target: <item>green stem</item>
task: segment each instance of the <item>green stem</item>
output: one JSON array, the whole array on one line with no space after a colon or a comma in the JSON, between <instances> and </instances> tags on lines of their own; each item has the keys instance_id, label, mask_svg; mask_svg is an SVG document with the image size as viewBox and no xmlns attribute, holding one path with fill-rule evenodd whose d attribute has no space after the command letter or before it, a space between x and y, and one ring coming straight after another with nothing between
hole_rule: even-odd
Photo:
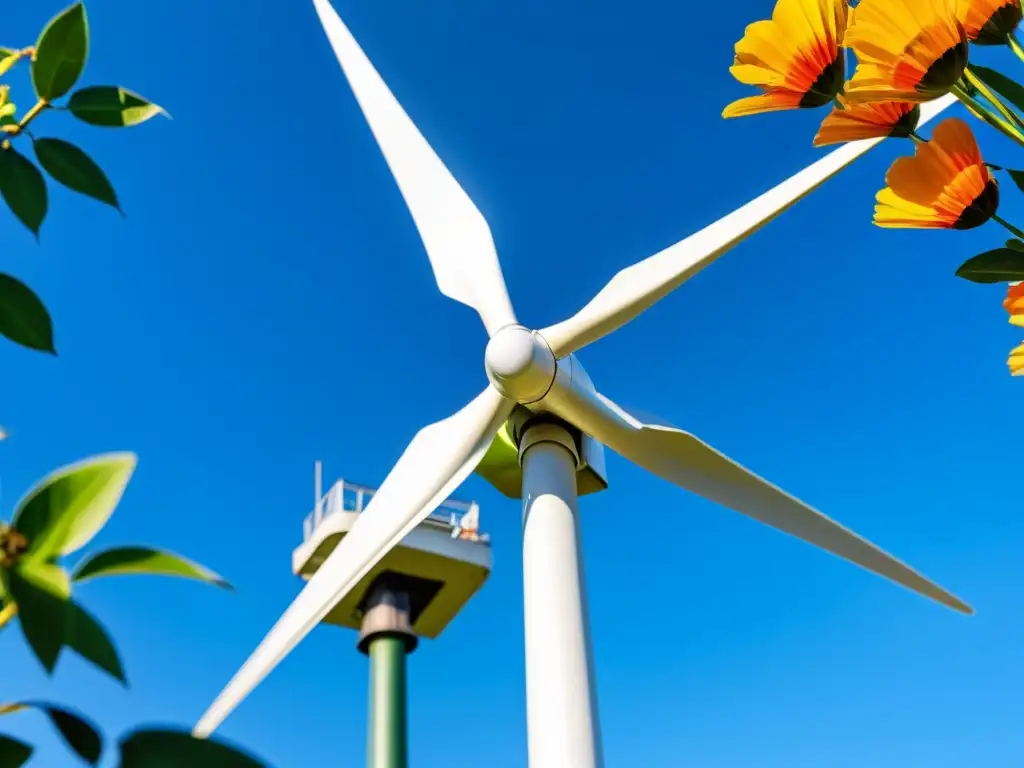
<instances>
[{"instance_id":1,"label":"green stem","mask_svg":"<svg viewBox=\"0 0 1024 768\"><path fill-rule=\"evenodd\" d=\"M11 126L6 132L8 137L0 144L0 148L7 149L10 147L10 140L26 131L29 124L44 111L50 107L49 101L41 98L22 118L20 122L15 126Z\"/></svg>"},{"instance_id":2,"label":"green stem","mask_svg":"<svg viewBox=\"0 0 1024 768\"><path fill-rule=\"evenodd\" d=\"M1024 134L1016 127L999 116L994 114L980 102L969 94L963 85L957 84L952 88L952 92L968 109L974 115L998 130L1024 147Z\"/></svg>"},{"instance_id":3,"label":"green stem","mask_svg":"<svg viewBox=\"0 0 1024 768\"><path fill-rule=\"evenodd\" d=\"M909 138L916 144L921 144L926 143L926 140L922 137L915 131L910 131Z\"/></svg>"},{"instance_id":4,"label":"green stem","mask_svg":"<svg viewBox=\"0 0 1024 768\"><path fill-rule=\"evenodd\" d=\"M993 104L1003 117L1020 128L1024 128L1024 120L1012 110L985 84L983 80L974 73L969 65L965 69L964 75L965 79L979 91L987 100Z\"/></svg>"},{"instance_id":5,"label":"green stem","mask_svg":"<svg viewBox=\"0 0 1024 768\"><path fill-rule=\"evenodd\" d=\"M1008 37L1007 44L1016 55L1024 62L1024 49L1016 36L1016 32L1012 32Z\"/></svg>"},{"instance_id":6,"label":"green stem","mask_svg":"<svg viewBox=\"0 0 1024 768\"><path fill-rule=\"evenodd\" d=\"M992 219L1003 226L1016 237L1024 241L1024 231L1014 226L996 214L992 214Z\"/></svg>"}]
</instances>

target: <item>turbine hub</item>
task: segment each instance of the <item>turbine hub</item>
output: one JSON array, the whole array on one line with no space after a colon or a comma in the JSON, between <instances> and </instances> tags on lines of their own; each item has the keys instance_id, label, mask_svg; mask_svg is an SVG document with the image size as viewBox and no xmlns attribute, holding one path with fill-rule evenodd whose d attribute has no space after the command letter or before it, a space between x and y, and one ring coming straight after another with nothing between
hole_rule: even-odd
<instances>
[{"instance_id":1,"label":"turbine hub","mask_svg":"<svg viewBox=\"0 0 1024 768\"><path fill-rule=\"evenodd\" d=\"M557 363L553 353L545 340L536 332L519 325L509 325L498 330L488 343L485 356L485 366L488 377L497 390L508 398L524 404L538 401L546 395L554 380L557 370Z\"/></svg>"}]
</instances>

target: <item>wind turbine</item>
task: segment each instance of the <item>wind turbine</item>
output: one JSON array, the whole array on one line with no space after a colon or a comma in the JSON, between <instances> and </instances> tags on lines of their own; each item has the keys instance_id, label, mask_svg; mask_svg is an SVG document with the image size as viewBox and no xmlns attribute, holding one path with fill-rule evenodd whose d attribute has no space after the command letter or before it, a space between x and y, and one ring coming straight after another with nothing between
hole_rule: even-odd
<instances>
[{"instance_id":1,"label":"wind turbine","mask_svg":"<svg viewBox=\"0 0 1024 768\"><path fill-rule=\"evenodd\" d=\"M578 534L577 474L585 438L594 440L669 482L792 535L962 613L973 613L967 604L869 542L731 460L692 434L663 424L645 423L596 390L574 353L618 329L876 145L880 140L859 141L839 148L747 204L682 241L618 273L587 305L569 319L538 331L520 324L512 308L487 222L408 117L327 0L313 2L343 70L415 221L442 293L478 311L490 337L483 357L489 386L453 416L421 429L397 462L357 524L323 564L198 723L195 734L209 735L251 690L315 627L364 575L423 520L476 469L498 431L512 417L522 470L524 596L529 758L532 768L593 768L602 764L588 621ZM923 106L921 123L932 118L955 100L947 97Z\"/></svg>"}]
</instances>

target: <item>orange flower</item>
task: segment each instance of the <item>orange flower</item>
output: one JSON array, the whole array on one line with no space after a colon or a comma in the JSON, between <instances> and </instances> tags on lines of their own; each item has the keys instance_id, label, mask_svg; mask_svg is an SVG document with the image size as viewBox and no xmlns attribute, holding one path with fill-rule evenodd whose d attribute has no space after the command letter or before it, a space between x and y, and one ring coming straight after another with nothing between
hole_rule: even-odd
<instances>
[{"instance_id":1,"label":"orange flower","mask_svg":"<svg viewBox=\"0 0 1024 768\"><path fill-rule=\"evenodd\" d=\"M862 0L853 12L845 43L856 53L858 65L853 77L847 84L845 92L851 103L871 101L908 101L918 103L929 101L948 93L962 76L968 60L968 38L962 22L956 14L962 0Z\"/></svg>"},{"instance_id":2,"label":"orange flower","mask_svg":"<svg viewBox=\"0 0 1024 768\"><path fill-rule=\"evenodd\" d=\"M1024 376L1024 343L1011 350L1007 363L1012 376Z\"/></svg>"},{"instance_id":3,"label":"orange flower","mask_svg":"<svg viewBox=\"0 0 1024 768\"><path fill-rule=\"evenodd\" d=\"M979 45L997 45L1006 44L1010 35L1015 31L1023 18L1021 0L961 0L959 15L969 40Z\"/></svg>"},{"instance_id":4,"label":"orange flower","mask_svg":"<svg viewBox=\"0 0 1024 768\"><path fill-rule=\"evenodd\" d=\"M822 123L814 140L814 146L821 146L871 138L897 137L902 138L908 137L916 129L920 116L920 109L918 105L910 102L874 102L851 105L841 94L838 99L843 108L835 107Z\"/></svg>"},{"instance_id":5,"label":"orange flower","mask_svg":"<svg viewBox=\"0 0 1024 768\"><path fill-rule=\"evenodd\" d=\"M927 228L970 229L986 223L996 211L999 200L998 186L983 161L975 139L967 123L957 118L948 118L935 128L931 140L917 145L915 156L896 159L886 175L886 187L877 194L874 221L876 225L889 228Z\"/></svg>"},{"instance_id":6,"label":"orange flower","mask_svg":"<svg viewBox=\"0 0 1024 768\"><path fill-rule=\"evenodd\" d=\"M818 107L829 103L841 89L845 78L845 58L842 46L847 24L848 0L777 0L771 20L756 22L748 26L743 37L735 46L735 61L729 72L742 83L760 88L765 93L740 99L728 105L722 113L727 118L783 110Z\"/></svg>"},{"instance_id":7,"label":"orange flower","mask_svg":"<svg viewBox=\"0 0 1024 768\"><path fill-rule=\"evenodd\" d=\"M1003 302L1003 306L1010 315L1009 322L1014 325L1024 327L1024 283L1011 283L1007 292L1007 297Z\"/></svg>"}]
</instances>

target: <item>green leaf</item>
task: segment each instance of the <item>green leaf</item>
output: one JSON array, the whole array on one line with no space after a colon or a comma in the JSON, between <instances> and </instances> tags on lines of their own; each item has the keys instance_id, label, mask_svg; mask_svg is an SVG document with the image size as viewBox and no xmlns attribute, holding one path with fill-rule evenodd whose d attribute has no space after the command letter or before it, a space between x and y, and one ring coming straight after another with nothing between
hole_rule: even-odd
<instances>
[{"instance_id":1,"label":"green leaf","mask_svg":"<svg viewBox=\"0 0 1024 768\"><path fill-rule=\"evenodd\" d=\"M995 70L987 67L971 64L970 68L985 84L1012 103L1019 110L1024 111L1024 86Z\"/></svg>"},{"instance_id":2,"label":"green leaf","mask_svg":"<svg viewBox=\"0 0 1024 768\"><path fill-rule=\"evenodd\" d=\"M25 701L0 707L0 714L7 714L28 709L34 709L45 714L69 747L84 760L95 766L102 754L102 739L94 725L82 717L65 709L42 702Z\"/></svg>"},{"instance_id":3,"label":"green leaf","mask_svg":"<svg viewBox=\"0 0 1024 768\"><path fill-rule=\"evenodd\" d=\"M89 41L88 23L84 5L80 2L71 6L53 18L44 29L37 43L31 70L33 85L39 98L49 102L66 94L77 82L84 68L88 53Z\"/></svg>"},{"instance_id":4,"label":"green leaf","mask_svg":"<svg viewBox=\"0 0 1024 768\"><path fill-rule=\"evenodd\" d=\"M74 116L88 124L104 127L128 127L140 124L159 114L167 114L162 108L150 102L140 95L116 86L91 86L72 93L67 106Z\"/></svg>"},{"instance_id":5,"label":"green leaf","mask_svg":"<svg viewBox=\"0 0 1024 768\"><path fill-rule=\"evenodd\" d=\"M1024 190L1024 171L1009 169L1004 169L1019 189Z\"/></svg>"},{"instance_id":6,"label":"green leaf","mask_svg":"<svg viewBox=\"0 0 1024 768\"><path fill-rule=\"evenodd\" d=\"M956 272L957 276L972 282L984 284L1024 280L1024 253L1012 248L998 248L978 255L970 259L960 266Z\"/></svg>"},{"instance_id":7,"label":"green leaf","mask_svg":"<svg viewBox=\"0 0 1024 768\"><path fill-rule=\"evenodd\" d=\"M11 526L28 539L29 549L26 557L34 560L51 558L76 551L89 542L106 523L115 509L136 466L136 456L131 453L111 453L97 456L60 468L43 479L17 505Z\"/></svg>"},{"instance_id":8,"label":"green leaf","mask_svg":"<svg viewBox=\"0 0 1024 768\"><path fill-rule=\"evenodd\" d=\"M30 746L7 736L0 735L0 768L20 768L27 763L33 752L33 748Z\"/></svg>"},{"instance_id":9,"label":"green leaf","mask_svg":"<svg viewBox=\"0 0 1024 768\"><path fill-rule=\"evenodd\" d=\"M0 272L0 334L12 341L30 349L56 354L54 345L52 321L46 307L34 292L14 277Z\"/></svg>"},{"instance_id":10,"label":"green leaf","mask_svg":"<svg viewBox=\"0 0 1024 768\"><path fill-rule=\"evenodd\" d=\"M73 601L69 601L65 638L65 645L79 655L126 686L127 680L123 666L117 650L104 627L82 607Z\"/></svg>"},{"instance_id":11,"label":"green leaf","mask_svg":"<svg viewBox=\"0 0 1024 768\"><path fill-rule=\"evenodd\" d=\"M252 756L219 740L197 738L184 731L157 729L139 729L125 736L120 742L121 758L117 768L180 768L184 766L191 768L267 768L266 764Z\"/></svg>"},{"instance_id":12,"label":"green leaf","mask_svg":"<svg viewBox=\"0 0 1024 768\"><path fill-rule=\"evenodd\" d=\"M95 577L118 575L158 575L175 576L198 580L231 590L231 585L214 572L200 565L175 554L146 547L119 547L109 549L91 556L77 566L72 575L73 581L80 582Z\"/></svg>"},{"instance_id":13,"label":"green leaf","mask_svg":"<svg viewBox=\"0 0 1024 768\"><path fill-rule=\"evenodd\" d=\"M18 608L18 620L27 643L48 673L52 673L60 654L66 633L67 601L70 594L70 583L66 572L58 566L46 563L30 565L21 561L13 568L3 570L7 592Z\"/></svg>"},{"instance_id":14,"label":"green leaf","mask_svg":"<svg viewBox=\"0 0 1024 768\"><path fill-rule=\"evenodd\" d=\"M11 147L5 150L0 150L0 194L16 217L38 238L40 227L47 213L48 203L47 191L44 178L34 164Z\"/></svg>"},{"instance_id":15,"label":"green leaf","mask_svg":"<svg viewBox=\"0 0 1024 768\"><path fill-rule=\"evenodd\" d=\"M116 194L103 170L82 150L69 142L53 138L41 138L33 141L37 159L42 167L52 178L70 189L103 202L121 211Z\"/></svg>"},{"instance_id":16,"label":"green leaf","mask_svg":"<svg viewBox=\"0 0 1024 768\"><path fill-rule=\"evenodd\" d=\"M1016 238L1012 238L1006 241L1006 247L1019 252L1024 252L1024 241Z\"/></svg>"}]
</instances>

